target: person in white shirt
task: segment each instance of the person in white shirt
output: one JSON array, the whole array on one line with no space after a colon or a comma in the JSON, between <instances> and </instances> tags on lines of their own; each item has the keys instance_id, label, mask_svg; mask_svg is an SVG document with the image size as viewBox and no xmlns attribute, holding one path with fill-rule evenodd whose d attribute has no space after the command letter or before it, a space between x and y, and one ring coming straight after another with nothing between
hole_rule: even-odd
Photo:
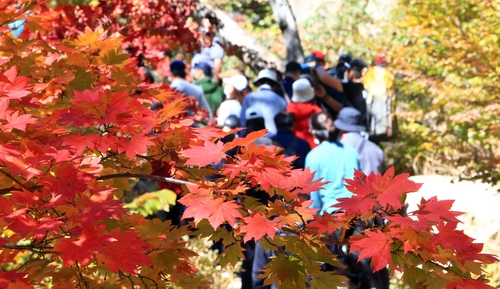
<instances>
[{"instance_id":1,"label":"person in white shirt","mask_svg":"<svg viewBox=\"0 0 500 289\"><path fill-rule=\"evenodd\" d=\"M223 126L224 122L229 115L235 115L239 117L241 112L242 104L245 98L244 91L248 86L248 81L246 77L242 75L237 74L229 78L224 78L223 81L225 85L224 89L224 93L226 97L226 100L222 102L218 110L217 115L217 123L219 126Z\"/></svg>"}]
</instances>

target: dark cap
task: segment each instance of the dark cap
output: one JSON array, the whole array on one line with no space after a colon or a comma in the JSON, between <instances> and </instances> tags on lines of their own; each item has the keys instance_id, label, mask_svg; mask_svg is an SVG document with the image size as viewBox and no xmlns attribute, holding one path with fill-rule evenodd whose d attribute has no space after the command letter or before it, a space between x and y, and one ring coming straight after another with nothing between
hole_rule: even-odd
<instances>
[{"instance_id":1,"label":"dark cap","mask_svg":"<svg viewBox=\"0 0 500 289\"><path fill-rule=\"evenodd\" d=\"M186 66L184 62L180 60L176 60L170 63L170 71L184 71L186 70Z\"/></svg>"},{"instance_id":2,"label":"dark cap","mask_svg":"<svg viewBox=\"0 0 500 289\"><path fill-rule=\"evenodd\" d=\"M207 76L211 76L212 69L211 67L208 63L204 62L199 62L194 65L195 70L196 69L199 69L203 71L203 73Z\"/></svg>"},{"instance_id":3,"label":"dark cap","mask_svg":"<svg viewBox=\"0 0 500 289\"><path fill-rule=\"evenodd\" d=\"M349 68L358 71L362 71L363 69L368 67L365 61L361 59L353 59L349 64Z\"/></svg>"},{"instance_id":4,"label":"dark cap","mask_svg":"<svg viewBox=\"0 0 500 289\"><path fill-rule=\"evenodd\" d=\"M352 59L351 55L347 54L341 54L339 57L339 61L341 60L349 63L350 61L351 63Z\"/></svg>"}]
</instances>

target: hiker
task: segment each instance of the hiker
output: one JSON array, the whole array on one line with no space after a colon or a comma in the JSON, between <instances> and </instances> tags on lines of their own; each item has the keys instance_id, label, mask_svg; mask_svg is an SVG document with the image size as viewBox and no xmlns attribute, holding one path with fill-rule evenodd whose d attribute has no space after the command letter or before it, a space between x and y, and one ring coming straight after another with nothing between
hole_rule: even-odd
<instances>
[{"instance_id":1,"label":"hiker","mask_svg":"<svg viewBox=\"0 0 500 289\"><path fill-rule=\"evenodd\" d=\"M217 112L217 125L222 126L228 116L232 115L236 115L239 119L240 117L243 101L245 97L244 91L248 88L248 81L246 77L240 74L236 74L228 78L224 78L223 81L225 85L223 90L226 98L226 100L222 102Z\"/></svg>"},{"instance_id":2,"label":"hiker","mask_svg":"<svg viewBox=\"0 0 500 289\"><path fill-rule=\"evenodd\" d=\"M277 130L274 122L274 118L277 113L286 109L287 104L284 98L280 96L273 91L278 85L277 77L275 71L269 69L265 69L260 71L257 78L253 83L258 86L258 90L250 93L244 99L240 116L240 119L242 127L246 127L246 110L250 107L256 107L260 110L265 121L265 126L270 134L276 134Z\"/></svg>"},{"instance_id":3,"label":"hiker","mask_svg":"<svg viewBox=\"0 0 500 289\"><path fill-rule=\"evenodd\" d=\"M349 63L346 71L344 80L340 80L329 75L320 64L316 64L314 71L320 81L325 84L345 94L346 98L350 105L360 111L363 117L365 117L367 112L367 107L364 92L365 90L362 82L362 78L367 72L368 68L365 62L361 59L354 59Z\"/></svg>"},{"instance_id":4,"label":"hiker","mask_svg":"<svg viewBox=\"0 0 500 289\"><path fill-rule=\"evenodd\" d=\"M360 157L361 170L367 175L371 173L385 173L385 168L384 153L381 148L369 140L366 135L361 134L367 129L361 122L361 113L355 109L350 107L346 107L341 110L339 116L334 122L335 127L339 132L339 138L341 143L348 145L356 149Z\"/></svg>"},{"instance_id":5,"label":"hiker","mask_svg":"<svg viewBox=\"0 0 500 289\"><path fill-rule=\"evenodd\" d=\"M345 186L344 179L353 179L354 175L354 169L360 170L360 165L359 156L355 149L349 146L336 141L337 137L335 133L335 128L334 123L330 115L324 111L320 113L314 114L311 118L311 131L319 145L315 148L307 155L305 166L311 170L316 172L314 178L330 182L324 186L324 190L311 192L311 200L314 200L310 208L318 208L317 213L322 215L324 212L331 213L337 209L331 207L336 204L338 198L350 197L352 195Z\"/></svg>"},{"instance_id":6,"label":"hiker","mask_svg":"<svg viewBox=\"0 0 500 289\"><path fill-rule=\"evenodd\" d=\"M182 92L187 96L191 96L195 98L200 108L201 108L207 111L210 119L212 118L212 112L210 107L204 95L202 88L196 85L188 83L186 80L186 67L183 61L179 60L175 60L170 65L170 75L171 82L170 86L175 89Z\"/></svg>"},{"instance_id":7,"label":"hiker","mask_svg":"<svg viewBox=\"0 0 500 289\"><path fill-rule=\"evenodd\" d=\"M295 124L293 128L295 135L300 138L306 140L312 149L318 145L314 142L314 138L310 131L310 119L313 114L321 112L323 110L314 102L315 96L315 92L310 82L306 78L301 78L293 83L293 91L292 102L287 107L287 111L294 115L295 120Z\"/></svg>"},{"instance_id":8,"label":"hiker","mask_svg":"<svg viewBox=\"0 0 500 289\"><path fill-rule=\"evenodd\" d=\"M341 54L338 59L336 66L333 67L327 70L327 73L333 77L343 80L344 79L345 71L346 71L348 67L345 63L349 64L352 60L352 59L351 55L347 54Z\"/></svg>"},{"instance_id":9,"label":"hiker","mask_svg":"<svg viewBox=\"0 0 500 289\"><path fill-rule=\"evenodd\" d=\"M292 166L296 168L305 168L305 159L307 155L311 150L310 146L307 141L294 135L292 129L295 123L295 119L294 115L286 111L282 111L276 115L274 119L277 129L277 134L276 134L270 138L273 140L274 145L278 146L283 148L283 154L287 157L293 156L297 156L296 160L292 162Z\"/></svg>"},{"instance_id":10,"label":"hiker","mask_svg":"<svg viewBox=\"0 0 500 289\"><path fill-rule=\"evenodd\" d=\"M211 78L212 69L208 63L204 62L196 63L193 69L193 76L195 80L194 84L200 86L209 105L212 112L215 113L221 104L224 98L223 88Z\"/></svg>"},{"instance_id":11,"label":"hiker","mask_svg":"<svg viewBox=\"0 0 500 289\"><path fill-rule=\"evenodd\" d=\"M287 102L290 102L291 99L293 94L293 83L300 78L302 69L300 64L299 63L294 61L290 61L286 66L285 69L285 76L283 80L282 79L282 84Z\"/></svg>"},{"instance_id":12,"label":"hiker","mask_svg":"<svg viewBox=\"0 0 500 289\"><path fill-rule=\"evenodd\" d=\"M201 62L205 62L209 64L211 68L211 73L212 77L217 84L220 81L219 74L221 70L223 62L222 60L225 54L223 46L218 42L214 42L214 33L210 32L204 32L202 39L202 46L201 50L194 55L191 63L192 67Z\"/></svg>"},{"instance_id":13,"label":"hiker","mask_svg":"<svg viewBox=\"0 0 500 289\"><path fill-rule=\"evenodd\" d=\"M367 92L367 96L366 100L368 113L367 125L370 139L375 142L386 141L394 137L397 131L397 125L395 116L396 96L394 89L394 75L386 69L387 63L387 57L384 49L374 59L374 65L370 67L367 73L363 78L363 84Z\"/></svg>"}]
</instances>

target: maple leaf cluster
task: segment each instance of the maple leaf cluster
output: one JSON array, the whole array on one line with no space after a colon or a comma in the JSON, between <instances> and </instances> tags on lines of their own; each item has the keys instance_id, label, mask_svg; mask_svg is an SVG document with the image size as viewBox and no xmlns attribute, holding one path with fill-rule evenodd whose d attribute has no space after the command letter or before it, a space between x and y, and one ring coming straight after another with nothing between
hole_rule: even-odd
<instances>
[{"instance_id":1,"label":"maple leaf cluster","mask_svg":"<svg viewBox=\"0 0 500 289\"><path fill-rule=\"evenodd\" d=\"M227 249L221 255L220 264L233 265L242 257L243 243L253 240L279 253L261 272L267 283L276 282L283 288L305 288L308 283L315 288L342 285L346 278L335 273L320 271L323 263L342 266L328 248L327 240L334 231L347 231L354 222L366 222L367 231L355 237L342 237L334 242L351 244L351 250L372 261L375 271L388 265L402 270L407 284L428 286L437 280L444 286L462 288L471 284L485 284L485 278L478 278L484 265L495 261L494 257L481 253L481 246L456 229L458 213L452 212L450 201L423 200L418 211L405 215L398 214L404 203L404 194L418 190L419 185L409 181L407 175L394 176L393 169L382 175L363 176L359 171L347 184L355 197L341 200L338 206L347 212L343 218L333 215L316 216L307 199L310 192L320 190L323 182L314 178L314 171L291 169L290 161L274 147L254 146L254 141L267 133L259 131L226 143L220 140L229 134L215 128L195 128L193 119L184 112L190 104L186 97L172 90L165 84L146 84L141 82L135 62L120 47L135 39L146 39L151 35L143 30L152 28L163 20L169 45L183 44L186 39L181 37L191 4L189 0L180 8L170 1L159 1L161 9L146 1L100 1L87 5L49 7L44 3L21 1L1 3L0 18L5 25L23 17L27 24L21 38L15 38L2 26L0 60L0 203L0 288L31 288L49 284L54 288L104 288L169 287L196 288L209 286L188 259L197 253L187 249L185 237L206 237L221 242ZM122 200L123 192L131 189L128 181L132 178L144 178L180 185L178 201L187 207L183 216L188 224L177 227L157 219L150 220L126 210ZM108 26L95 24L111 5L110 18L128 11L133 18L113 18ZM370 226L370 220L377 215L387 221L382 227ZM238 154L231 158L224 152L238 147ZM147 15L166 14L166 15L149 22ZM149 109L156 102L164 104L160 110Z\"/></svg>"}]
</instances>

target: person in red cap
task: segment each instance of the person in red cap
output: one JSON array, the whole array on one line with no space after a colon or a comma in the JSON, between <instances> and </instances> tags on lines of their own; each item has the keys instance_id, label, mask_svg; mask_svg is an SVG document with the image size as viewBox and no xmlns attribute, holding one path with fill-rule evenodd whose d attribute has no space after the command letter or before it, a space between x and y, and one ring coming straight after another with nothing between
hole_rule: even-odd
<instances>
[{"instance_id":1,"label":"person in red cap","mask_svg":"<svg viewBox=\"0 0 500 289\"><path fill-rule=\"evenodd\" d=\"M317 50L314 51L310 54L315 57L319 63L321 63L325 68L326 70L326 65L325 56L321 51Z\"/></svg>"}]
</instances>

